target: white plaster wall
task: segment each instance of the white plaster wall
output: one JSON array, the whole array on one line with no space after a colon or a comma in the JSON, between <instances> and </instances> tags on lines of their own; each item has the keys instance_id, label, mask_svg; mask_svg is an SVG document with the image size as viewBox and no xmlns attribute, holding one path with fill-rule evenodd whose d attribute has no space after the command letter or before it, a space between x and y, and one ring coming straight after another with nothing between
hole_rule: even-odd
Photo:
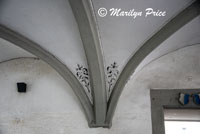
<instances>
[{"instance_id":1,"label":"white plaster wall","mask_svg":"<svg viewBox=\"0 0 200 134\"><path fill-rule=\"evenodd\" d=\"M200 70L199 72L200 64L200 45L196 45L181 49L177 51L164 56L148 65L136 74L127 84L120 98L113 121L113 125L111 129L99 128L88 128L86 120L78 100L69 86L55 71L46 64L39 60L35 59L20 59L2 63L0 65L0 95L1 93L0 102L0 134L56 134L125 134L151 134L151 121L149 88L196 88L200 87ZM28 91L24 94L17 93L16 84L19 81L25 81L28 85Z\"/></svg>"},{"instance_id":2,"label":"white plaster wall","mask_svg":"<svg viewBox=\"0 0 200 134\"><path fill-rule=\"evenodd\" d=\"M0 134L81 134L79 133L88 134L98 134L102 133L107 134L116 133L116 129L101 129L103 128L93 129L89 128L86 119L79 102L77 98L68 84L49 66L45 63L40 60L31 58L23 58L4 62L0 64L0 96ZM28 89L27 93L23 94L17 92L16 82L22 82L20 81L28 83Z\"/></svg>"},{"instance_id":3,"label":"white plaster wall","mask_svg":"<svg viewBox=\"0 0 200 134\"><path fill-rule=\"evenodd\" d=\"M37 59L24 58L22 59L12 60L8 62L0 63L0 90L1 94L0 101L0 134L48 134L46 133L52 134L73 133L73 131L77 131L76 125L79 121L82 126L87 127L87 123L84 115L77 99L72 90L66 82L50 67L48 65ZM21 94L17 92L16 82L20 82L20 81L28 83L28 89L27 93Z\"/></svg>"},{"instance_id":4,"label":"white plaster wall","mask_svg":"<svg viewBox=\"0 0 200 134\"><path fill-rule=\"evenodd\" d=\"M150 97L149 93L151 88L171 89L175 88L179 89L184 88L200 88L200 54L199 56L200 50L200 45L193 45L195 46L186 47L164 56L146 66L142 70L135 74L132 78L127 84L122 94L119 102L117 108L114 118L113 126L119 127L120 125L124 126L123 134L125 133L129 134L133 133L142 134L151 134L151 116L150 101Z\"/></svg>"}]
</instances>

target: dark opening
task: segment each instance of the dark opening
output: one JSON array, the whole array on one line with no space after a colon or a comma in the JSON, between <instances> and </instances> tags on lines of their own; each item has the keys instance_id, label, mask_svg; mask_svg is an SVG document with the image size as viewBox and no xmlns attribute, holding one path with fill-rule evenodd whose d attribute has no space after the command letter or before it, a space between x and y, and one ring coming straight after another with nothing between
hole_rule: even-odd
<instances>
[{"instance_id":1,"label":"dark opening","mask_svg":"<svg viewBox=\"0 0 200 134\"><path fill-rule=\"evenodd\" d=\"M26 83L22 82L18 82L20 83L17 83L18 92L21 93L25 93L26 91L26 87L27 87Z\"/></svg>"}]
</instances>

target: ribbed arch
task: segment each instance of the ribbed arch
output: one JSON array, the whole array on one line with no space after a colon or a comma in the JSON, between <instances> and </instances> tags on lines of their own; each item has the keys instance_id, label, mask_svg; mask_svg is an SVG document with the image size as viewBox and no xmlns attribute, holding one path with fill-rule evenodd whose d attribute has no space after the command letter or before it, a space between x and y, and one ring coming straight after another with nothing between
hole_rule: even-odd
<instances>
[{"instance_id":1,"label":"ribbed arch","mask_svg":"<svg viewBox=\"0 0 200 134\"><path fill-rule=\"evenodd\" d=\"M81 104L83 108L87 119L89 124L92 122L93 122L94 117L93 116L93 110L92 105L89 100L83 88L83 87L74 75L68 68L66 65L65 65L60 61L53 55L44 49L39 45L16 32L2 25L0 25L0 38L2 38L25 50L33 54L47 63L52 67L67 81L74 91L80 101Z\"/></svg>"}]
</instances>

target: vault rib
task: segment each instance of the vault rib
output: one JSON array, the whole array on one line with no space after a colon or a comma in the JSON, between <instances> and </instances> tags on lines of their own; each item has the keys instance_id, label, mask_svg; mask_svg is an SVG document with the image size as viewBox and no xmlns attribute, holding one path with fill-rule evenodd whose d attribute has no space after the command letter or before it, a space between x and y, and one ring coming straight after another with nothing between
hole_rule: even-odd
<instances>
[{"instance_id":1,"label":"vault rib","mask_svg":"<svg viewBox=\"0 0 200 134\"><path fill-rule=\"evenodd\" d=\"M36 43L23 36L16 32L2 25L0 25L0 37L6 40L23 49L33 54L47 63L52 67L67 81L74 91L80 102L83 108L87 119L90 124L92 122L94 118L93 115L93 111L92 106L82 86L74 75L68 68L65 64L64 64L58 59L53 55Z\"/></svg>"},{"instance_id":2,"label":"vault rib","mask_svg":"<svg viewBox=\"0 0 200 134\"><path fill-rule=\"evenodd\" d=\"M105 126L105 122L107 107L106 87L104 66L103 57L102 51L100 43L101 43L96 19L95 14L91 0L70 0L70 4L75 17L78 25L86 56L88 65L90 79L92 92L93 96L93 100L95 120L93 124L90 125L93 127L98 127Z\"/></svg>"},{"instance_id":3,"label":"vault rib","mask_svg":"<svg viewBox=\"0 0 200 134\"><path fill-rule=\"evenodd\" d=\"M164 41L182 27L186 24L192 20L200 14L200 1L198 0L197 0L183 10L177 15L174 17L156 33L142 45L139 49L131 58L125 66L120 75L114 87L108 102L108 108L106 120L107 124L109 124L110 127L111 125L111 124L115 109L116 109L117 103L124 87L127 82L129 78L134 72L138 65L142 62L145 57L149 54Z\"/></svg>"}]
</instances>

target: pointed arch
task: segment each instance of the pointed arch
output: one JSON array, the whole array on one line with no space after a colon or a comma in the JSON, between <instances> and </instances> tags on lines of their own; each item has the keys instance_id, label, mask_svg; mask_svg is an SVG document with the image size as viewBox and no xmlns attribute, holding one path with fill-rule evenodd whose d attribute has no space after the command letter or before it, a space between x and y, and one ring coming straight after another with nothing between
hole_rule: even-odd
<instances>
[{"instance_id":1,"label":"pointed arch","mask_svg":"<svg viewBox=\"0 0 200 134\"><path fill-rule=\"evenodd\" d=\"M38 44L32 41L16 32L6 27L7 26L0 25L0 38L2 38L25 50L33 54L47 63L57 71L69 84L77 96L84 110L89 125L93 122L94 118L92 105L89 100L82 86L74 75L68 68L68 67L59 60L53 55L43 48Z\"/></svg>"},{"instance_id":2,"label":"pointed arch","mask_svg":"<svg viewBox=\"0 0 200 134\"><path fill-rule=\"evenodd\" d=\"M114 87L108 102L108 109L107 113L106 122L111 126L112 119L117 105L117 103L125 85L127 82L129 78L134 72L135 70L138 66L144 59L147 55L148 55L164 41L168 38L178 30L186 24L192 20L200 14L200 1L198 0L197 0L194 2L174 17L156 33L141 46L137 52L133 55L124 68L121 73Z\"/></svg>"}]
</instances>

